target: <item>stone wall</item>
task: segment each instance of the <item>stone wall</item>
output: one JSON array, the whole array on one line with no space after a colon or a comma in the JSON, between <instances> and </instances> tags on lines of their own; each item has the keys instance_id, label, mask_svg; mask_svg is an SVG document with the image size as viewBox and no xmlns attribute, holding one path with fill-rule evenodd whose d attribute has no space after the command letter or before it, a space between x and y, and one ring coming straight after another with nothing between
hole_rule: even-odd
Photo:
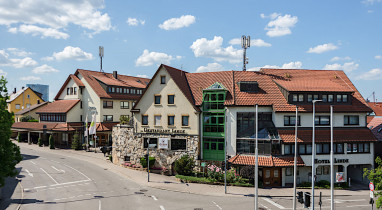
<instances>
[{"instance_id":1,"label":"stone wall","mask_svg":"<svg viewBox=\"0 0 382 210\"><path fill-rule=\"evenodd\" d=\"M113 139L113 149L112 153L113 157L113 163L119 165L125 164L125 156L130 156L130 164L140 164L140 158L147 154L147 148L144 148L143 143L144 138L158 138L162 137L174 139L174 138L185 139L187 140L187 145L186 150L178 150L156 149L150 149L150 156L155 157L156 160L155 167L164 167L167 169L171 170L174 168L172 166L175 161L181 157L186 154L194 158L196 166L200 165L198 158L199 154L199 137L197 136L178 135L144 134L134 134L134 127L123 125L118 125L113 127L112 137Z\"/></svg>"}]
</instances>

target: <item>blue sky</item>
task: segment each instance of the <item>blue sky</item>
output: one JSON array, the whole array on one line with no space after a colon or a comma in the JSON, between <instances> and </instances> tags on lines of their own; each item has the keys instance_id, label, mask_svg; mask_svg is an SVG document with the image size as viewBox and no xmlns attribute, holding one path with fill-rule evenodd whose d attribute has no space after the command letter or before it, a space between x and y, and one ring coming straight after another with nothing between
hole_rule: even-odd
<instances>
[{"instance_id":1,"label":"blue sky","mask_svg":"<svg viewBox=\"0 0 382 210\"><path fill-rule=\"evenodd\" d=\"M382 101L382 78L382 0L294 1L203 1L137 1L115 0L111 1L91 0L57 0L53 1L39 0L29 0L9 1L1 0L0 7L0 75L6 75L9 92L15 87L19 89L27 83L46 84L50 86L50 100L54 97L67 77L77 69L99 70L98 46L104 46L103 68L105 72L117 71L122 74L152 78L160 62L190 72L242 70L242 51L239 39L242 35L251 35L251 46L247 51L248 63L247 70L257 70L262 67L281 68L321 69L344 70L364 97L372 100L371 94L375 90L377 100Z\"/></svg>"}]
</instances>

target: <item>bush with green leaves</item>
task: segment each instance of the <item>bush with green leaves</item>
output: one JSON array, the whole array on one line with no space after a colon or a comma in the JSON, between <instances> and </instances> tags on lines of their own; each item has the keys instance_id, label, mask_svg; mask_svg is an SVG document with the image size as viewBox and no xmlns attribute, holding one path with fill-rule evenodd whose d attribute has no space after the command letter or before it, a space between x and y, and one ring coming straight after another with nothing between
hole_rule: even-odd
<instances>
[{"instance_id":1,"label":"bush with green leaves","mask_svg":"<svg viewBox=\"0 0 382 210\"><path fill-rule=\"evenodd\" d=\"M185 155L175 161L175 170L178 174L183 175L184 175L188 176L193 175L193 170L195 166L195 163L193 158L187 155Z\"/></svg>"},{"instance_id":2,"label":"bush with green leaves","mask_svg":"<svg viewBox=\"0 0 382 210\"><path fill-rule=\"evenodd\" d=\"M53 135L50 135L49 139L49 143L50 149L55 149L54 140Z\"/></svg>"},{"instance_id":3,"label":"bush with green leaves","mask_svg":"<svg viewBox=\"0 0 382 210\"><path fill-rule=\"evenodd\" d=\"M315 186L316 186L324 188L330 188L330 182L326 180L321 180L317 182L316 181Z\"/></svg>"},{"instance_id":4,"label":"bush with green leaves","mask_svg":"<svg viewBox=\"0 0 382 210\"><path fill-rule=\"evenodd\" d=\"M127 125L129 123L130 119L130 117L129 116L121 115L119 119L120 120L120 124L125 125Z\"/></svg>"},{"instance_id":5,"label":"bush with green leaves","mask_svg":"<svg viewBox=\"0 0 382 210\"><path fill-rule=\"evenodd\" d=\"M147 162L145 157L142 157L140 160L140 162L143 168L147 168ZM150 167L151 168L154 166L155 162L155 157L149 157L149 161Z\"/></svg>"},{"instance_id":6,"label":"bush with green leaves","mask_svg":"<svg viewBox=\"0 0 382 210\"><path fill-rule=\"evenodd\" d=\"M20 134L18 134L17 137L17 141L20 142Z\"/></svg>"},{"instance_id":7,"label":"bush with green leaves","mask_svg":"<svg viewBox=\"0 0 382 210\"><path fill-rule=\"evenodd\" d=\"M371 182L372 181L375 187L374 191L374 195L376 198L376 204L377 208L381 208L382 206L382 161L381 157L377 157L375 161L377 166L376 168L368 170L366 167L364 170L364 174L363 176L368 178Z\"/></svg>"},{"instance_id":8,"label":"bush with green leaves","mask_svg":"<svg viewBox=\"0 0 382 210\"><path fill-rule=\"evenodd\" d=\"M80 137L77 132L76 134L74 134L72 143L71 148L75 150L80 150L81 148Z\"/></svg>"},{"instance_id":9,"label":"bush with green leaves","mask_svg":"<svg viewBox=\"0 0 382 210\"><path fill-rule=\"evenodd\" d=\"M38 143L39 147L42 147L43 143L42 144L42 139L40 138L38 138Z\"/></svg>"}]
</instances>

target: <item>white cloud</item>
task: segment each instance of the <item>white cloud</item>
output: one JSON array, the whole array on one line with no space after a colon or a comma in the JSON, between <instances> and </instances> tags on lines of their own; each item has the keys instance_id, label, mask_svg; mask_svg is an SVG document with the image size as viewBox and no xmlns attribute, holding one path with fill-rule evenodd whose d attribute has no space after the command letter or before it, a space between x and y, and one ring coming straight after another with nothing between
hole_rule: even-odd
<instances>
[{"instance_id":1,"label":"white cloud","mask_svg":"<svg viewBox=\"0 0 382 210\"><path fill-rule=\"evenodd\" d=\"M382 2L382 0L362 0L364 1L360 1L364 4L369 5L373 5L375 3Z\"/></svg>"},{"instance_id":2,"label":"white cloud","mask_svg":"<svg viewBox=\"0 0 382 210\"><path fill-rule=\"evenodd\" d=\"M32 1L28 0L20 0L17 1L2 3L0 7L0 25L5 25L12 28L9 29L10 32L15 32L17 27L13 26L18 24L38 27L42 34L41 30L45 31L49 28L55 30L67 28L70 24L76 25L88 30L88 32L94 34L109 30L112 28L110 18L107 12L103 14L100 10L104 9L104 0L76 0L78 1L56 0L54 2L43 0L36 0Z\"/></svg>"},{"instance_id":3,"label":"white cloud","mask_svg":"<svg viewBox=\"0 0 382 210\"><path fill-rule=\"evenodd\" d=\"M174 57L165 53L155 52L149 52L149 50L145 49L142 55L138 57L138 58L136 61L136 66L151 66L151 65L163 63L164 64L170 64L171 60L174 60ZM179 56L176 56L177 59L179 59Z\"/></svg>"},{"instance_id":4,"label":"white cloud","mask_svg":"<svg viewBox=\"0 0 382 210\"><path fill-rule=\"evenodd\" d=\"M45 64L44 65L37 67L32 70L33 73L38 74L50 73L54 72L58 72L60 71L52 67Z\"/></svg>"},{"instance_id":5,"label":"white cloud","mask_svg":"<svg viewBox=\"0 0 382 210\"><path fill-rule=\"evenodd\" d=\"M251 46L262 47L268 47L273 46L269 43L268 43L261 39L251 39ZM235 38L231 40L230 39L229 44L234 45L241 45L241 38Z\"/></svg>"},{"instance_id":6,"label":"white cloud","mask_svg":"<svg viewBox=\"0 0 382 210\"><path fill-rule=\"evenodd\" d=\"M375 59L382 59L382 55L377 55L376 54Z\"/></svg>"},{"instance_id":7,"label":"white cloud","mask_svg":"<svg viewBox=\"0 0 382 210\"><path fill-rule=\"evenodd\" d=\"M277 65L265 65L261 67L255 67L247 69L247 71L258 71L262 68L280 69L301 69L302 67L302 63L301 61L298 61L294 62L284 63L281 67Z\"/></svg>"},{"instance_id":8,"label":"white cloud","mask_svg":"<svg viewBox=\"0 0 382 210\"><path fill-rule=\"evenodd\" d=\"M7 72L6 72L1 69L0 70L0 78L2 76L6 77L7 76Z\"/></svg>"},{"instance_id":9,"label":"white cloud","mask_svg":"<svg viewBox=\"0 0 382 210\"><path fill-rule=\"evenodd\" d=\"M172 18L165 21L161 24L158 26L162 29L167 30L174 30L189 26L194 23L195 23L195 17L191 15L184 15L179 18Z\"/></svg>"},{"instance_id":10,"label":"white cloud","mask_svg":"<svg viewBox=\"0 0 382 210\"><path fill-rule=\"evenodd\" d=\"M137 75L136 77L146 78L150 78L146 75Z\"/></svg>"},{"instance_id":11,"label":"white cloud","mask_svg":"<svg viewBox=\"0 0 382 210\"><path fill-rule=\"evenodd\" d=\"M20 80L27 81L37 80L41 80L41 78L40 77L32 76L24 76L26 77L21 77Z\"/></svg>"},{"instance_id":12,"label":"white cloud","mask_svg":"<svg viewBox=\"0 0 382 210\"><path fill-rule=\"evenodd\" d=\"M362 74L355 78L357 79L360 80L377 80L382 79L382 69L376 68L374 69L373 69L363 74Z\"/></svg>"},{"instance_id":13,"label":"white cloud","mask_svg":"<svg viewBox=\"0 0 382 210\"><path fill-rule=\"evenodd\" d=\"M326 43L328 44L317 45L316 47L310 48L309 49L307 52L308 53L315 53L319 54L325 52L334 50L338 49L338 46L335 45L331 43Z\"/></svg>"},{"instance_id":14,"label":"white cloud","mask_svg":"<svg viewBox=\"0 0 382 210\"><path fill-rule=\"evenodd\" d=\"M326 64L324 68L322 69L327 70L344 70L346 72L351 72L355 70L359 67L359 64L358 64L354 62L347 62L349 63L345 63L342 65L338 63L330 64Z\"/></svg>"},{"instance_id":15,"label":"white cloud","mask_svg":"<svg viewBox=\"0 0 382 210\"><path fill-rule=\"evenodd\" d=\"M205 38L198 39L195 41L193 43L190 47L193 50L195 57L206 57L214 59L214 60L219 62L223 61L227 61L231 63L238 63L242 61L242 50L240 49L236 49L231 46L224 48L222 46L223 38L219 36L215 36L213 40L208 40Z\"/></svg>"},{"instance_id":16,"label":"white cloud","mask_svg":"<svg viewBox=\"0 0 382 210\"><path fill-rule=\"evenodd\" d=\"M67 39L69 36L69 34L61 32L56 29L52 28L44 28L33 25L20 25L18 29L16 28L10 28L8 31L12 33L14 33L21 32L26 34L30 34L33 36L40 36L41 38L52 37L50 38L61 39Z\"/></svg>"},{"instance_id":17,"label":"white cloud","mask_svg":"<svg viewBox=\"0 0 382 210\"><path fill-rule=\"evenodd\" d=\"M333 57L330 61L332 62L344 60L350 60L352 59L348 56L344 57L340 57L337 56Z\"/></svg>"},{"instance_id":18,"label":"white cloud","mask_svg":"<svg viewBox=\"0 0 382 210\"><path fill-rule=\"evenodd\" d=\"M298 17L296 16L292 16L289 14L287 14L283 16L281 14L275 13L270 14L272 15L267 16L263 14L260 15L262 19L268 18L272 20L266 25L265 30L267 30L267 35L271 37L274 37L287 35L292 33L291 28L295 26L295 25L298 21Z\"/></svg>"},{"instance_id":19,"label":"white cloud","mask_svg":"<svg viewBox=\"0 0 382 210\"><path fill-rule=\"evenodd\" d=\"M221 64L217 63L208 63L207 66L201 66L197 68L196 72L208 72L223 71L224 69L224 68Z\"/></svg>"},{"instance_id":20,"label":"white cloud","mask_svg":"<svg viewBox=\"0 0 382 210\"><path fill-rule=\"evenodd\" d=\"M7 52L8 51L14 55L17 56L21 57L25 57L32 54L31 52L27 52L21 49L15 48L7 48Z\"/></svg>"},{"instance_id":21,"label":"white cloud","mask_svg":"<svg viewBox=\"0 0 382 210\"><path fill-rule=\"evenodd\" d=\"M0 66L9 66L14 68L18 68L31 67L36 66L38 63L36 61L29 57L21 58L10 58L8 53L4 50L0 50Z\"/></svg>"},{"instance_id":22,"label":"white cloud","mask_svg":"<svg viewBox=\"0 0 382 210\"><path fill-rule=\"evenodd\" d=\"M145 24L145 20L139 20L135 18L128 18L128 20L126 22L129 24L127 25L134 26L138 26L139 24L143 25Z\"/></svg>"},{"instance_id":23,"label":"white cloud","mask_svg":"<svg viewBox=\"0 0 382 210\"><path fill-rule=\"evenodd\" d=\"M89 60L93 59L93 55L90 53L85 52L81 49L78 47L66 46L63 51L59 52L54 52L52 56L50 57L44 57L43 60L51 61L52 60L57 59L55 60L60 60L71 59L80 61L83 60Z\"/></svg>"}]
</instances>

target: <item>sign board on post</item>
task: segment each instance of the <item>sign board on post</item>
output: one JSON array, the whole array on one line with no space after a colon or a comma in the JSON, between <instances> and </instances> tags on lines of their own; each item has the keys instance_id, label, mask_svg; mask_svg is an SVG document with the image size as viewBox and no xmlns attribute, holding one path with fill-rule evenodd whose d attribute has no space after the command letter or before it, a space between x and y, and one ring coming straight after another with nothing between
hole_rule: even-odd
<instances>
[{"instance_id":1,"label":"sign board on post","mask_svg":"<svg viewBox=\"0 0 382 210\"><path fill-rule=\"evenodd\" d=\"M343 177L343 172L337 172L336 175L336 182L345 182L344 178Z\"/></svg>"},{"instance_id":2,"label":"sign board on post","mask_svg":"<svg viewBox=\"0 0 382 210\"><path fill-rule=\"evenodd\" d=\"M206 166L206 162L201 162L201 167L205 167Z\"/></svg>"},{"instance_id":3,"label":"sign board on post","mask_svg":"<svg viewBox=\"0 0 382 210\"><path fill-rule=\"evenodd\" d=\"M370 181L369 186L370 191L374 191L374 185L372 181L371 183Z\"/></svg>"},{"instance_id":4,"label":"sign board on post","mask_svg":"<svg viewBox=\"0 0 382 210\"><path fill-rule=\"evenodd\" d=\"M159 145L158 143L159 147L157 148L162 149L168 149L168 138L159 138Z\"/></svg>"}]
</instances>

